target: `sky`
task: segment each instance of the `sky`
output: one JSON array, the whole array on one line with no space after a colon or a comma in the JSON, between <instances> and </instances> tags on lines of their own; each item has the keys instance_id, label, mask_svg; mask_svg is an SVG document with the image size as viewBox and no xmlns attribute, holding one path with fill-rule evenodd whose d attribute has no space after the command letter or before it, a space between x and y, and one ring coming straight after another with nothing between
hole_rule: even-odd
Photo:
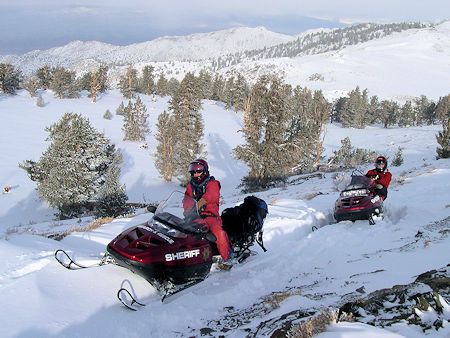
<instances>
[{"instance_id":1,"label":"sky","mask_svg":"<svg viewBox=\"0 0 450 338\"><path fill-rule=\"evenodd\" d=\"M172 0L166 1L144 0L112 1L102 0L91 1L83 0L74 1L64 0L0 0L0 54L20 54L37 49L45 49L63 45L74 40L90 41L95 40L118 45L124 45L152 40L162 36L184 35L243 26L263 26L272 31L293 35L309 29L339 27L358 22L427 21L439 21L450 17L450 3L446 0L392 0L372 1L350 0L303 0L299 1L285 0L270 1L266 0L232 0L226 1L186 0Z\"/></svg>"}]
</instances>

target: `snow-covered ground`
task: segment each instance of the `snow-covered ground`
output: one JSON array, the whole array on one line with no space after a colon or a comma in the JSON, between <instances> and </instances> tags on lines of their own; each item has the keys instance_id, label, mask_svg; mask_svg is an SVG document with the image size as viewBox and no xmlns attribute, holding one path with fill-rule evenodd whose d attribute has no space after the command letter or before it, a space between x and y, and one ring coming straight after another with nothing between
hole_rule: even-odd
<instances>
[{"instance_id":1,"label":"snow-covered ground","mask_svg":"<svg viewBox=\"0 0 450 338\"><path fill-rule=\"evenodd\" d=\"M265 222L264 243L268 251L264 253L259 247L253 248L258 254L227 272L213 268L207 279L167 304L161 303L155 289L143 279L122 268L111 265L75 271L66 270L52 257L56 249L63 249L88 265L100 258L108 242L126 228L148 220L152 215L142 212L131 218L117 219L93 231L74 232L59 242L37 234L57 232L89 223L90 219L78 219L61 222L52 221L53 212L38 197L31 182L17 164L27 159L38 160L41 153L47 148L45 127L55 122L66 112L80 113L89 118L94 127L103 132L123 151L125 160L121 180L125 185L131 202L159 202L174 190L183 190L175 183L164 183L154 167L155 119L167 106L167 98L142 97L150 116L150 133L147 140L148 149L144 149L137 143L122 141L122 117L115 115L111 121L102 117L107 108L114 113L122 99L120 93L112 91L101 96L95 105L87 97L71 100L57 100L49 93L44 93L45 107L39 109L25 91L14 97L0 96L0 112L3 129L0 135L0 184L12 186L11 193L0 195L0 285L1 296L0 337L181 337L200 336L209 327L211 336L242 337L246 335L263 337L271 334L271 320L291 311L333 307L345 295L363 286L367 294L378 289L412 282L419 273L448 265L450 254L450 238L431 225L450 216L450 161L435 159L436 135L441 126L416 127L407 129L370 127L363 130L343 129L336 125L328 125L325 139L326 157L340 147L340 140L348 136L355 147L368 148L387 155L392 159L399 146L403 148L404 163L399 167L389 167L394 177L385 206L385 219L370 227L366 221L332 223L332 208L339 194L334 174L326 173L321 177L255 194L269 204L269 214ZM205 136L211 172L222 184L223 203L220 210L234 205L245 199L237 187L248 168L232 157L231 150L242 141L242 116L213 101L204 101ZM400 324L382 329L359 323L341 323L330 326L320 337L421 337L425 335L420 328ZM137 312L128 311L116 298L116 292L123 284L130 287L149 305ZM448 326L438 331L427 331L427 337L449 337L450 330ZM290 296L274 305L271 294L289 291ZM424 234L419 241L415 236L419 230Z\"/></svg>"}]
</instances>

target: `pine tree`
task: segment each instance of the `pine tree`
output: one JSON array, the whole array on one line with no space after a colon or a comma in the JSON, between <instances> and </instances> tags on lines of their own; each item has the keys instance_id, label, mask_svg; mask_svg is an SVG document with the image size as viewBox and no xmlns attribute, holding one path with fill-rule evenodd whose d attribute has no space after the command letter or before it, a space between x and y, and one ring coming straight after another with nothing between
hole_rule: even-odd
<instances>
[{"instance_id":1,"label":"pine tree","mask_svg":"<svg viewBox=\"0 0 450 338\"><path fill-rule=\"evenodd\" d=\"M110 120L114 117L113 116L109 109L107 109L104 114L103 117L108 120Z\"/></svg>"},{"instance_id":2,"label":"pine tree","mask_svg":"<svg viewBox=\"0 0 450 338\"><path fill-rule=\"evenodd\" d=\"M120 165L122 162L122 157L118 152L111 164L106 171L104 184L100 187L96 196L96 202L94 210L95 216L99 218L104 217L115 217L127 214L132 210L127 203L128 197L125 191L125 185L120 185Z\"/></svg>"},{"instance_id":3,"label":"pine tree","mask_svg":"<svg viewBox=\"0 0 450 338\"><path fill-rule=\"evenodd\" d=\"M26 78L23 84L24 89L26 89L29 93L31 97L36 97L37 93L37 91L39 88L39 81L36 76L31 76L27 78Z\"/></svg>"},{"instance_id":4,"label":"pine tree","mask_svg":"<svg viewBox=\"0 0 450 338\"><path fill-rule=\"evenodd\" d=\"M232 91L233 95L233 104L235 111L242 110L244 110L246 101L249 94L249 87L243 75L242 74L238 74L236 79L233 83L233 87Z\"/></svg>"},{"instance_id":5,"label":"pine tree","mask_svg":"<svg viewBox=\"0 0 450 338\"><path fill-rule=\"evenodd\" d=\"M130 65L127 69L126 73L120 77L118 86L120 90L120 91L125 98L130 99L133 97L134 93L138 90L139 86L138 82L137 71Z\"/></svg>"},{"instance_id":6,"label":"pine tree","mask_svg":"<svg viewBox=\"0 0 450 338\"><path fill-rule=\"evenodd\" d=\"M174 159L174 149L176 138L175 122L174 117L165 111L158 116L158 120L156 125L157 131L155 138L158 143L157 146L155 156L155 165L158 171L165 181L170 182L175 174Z\"/></svg>"},{"instance_id":7,"label":"pine tree","mask_svg":"<svg viewBox=\"0 0 450 338\"><path fill-rule=\"evenodd\" d=\"M160 96L166 96L169 94L168 87L168 80L165 78L163 73L161 73L158 79L156 86L156 94Z\"/></svg>"},{"instance_id":8,"label":"pine tree","mask_svg":"<svg viewBox=\"0 0 450 338\"><path fill-rule=\"evenodd\" d=\"M90 71L89 92L90 92L89 97L91 97L93 102L95 103L97 101L97 97L98 93L102 93L106 91L107 87L107 73L108 69L107 66L101 66L100 68L95 71L91 72Z\"/></svg>"},{"instance_id":9,"label":"pine tree","mask_svg":"<svg viewBox=\"0 0 450 338\"><path fill-rule=\"evenodd\" d=\"M222 76L217 74L216 74L213 81L212 86L212 90L210 99L212 100L219 101L223 101L224 99L223 100L224 87L225 83Z\"/></svg>"},{"instance_id":10,"label":"pine tree","mask_svg":"<svg viewBox=\"0 0 450 338\"><path fill-rule=\"evenodd\" d=\"M440 98L436 106L435 113L436 118L437 120L442 122L442 123L447 120L450 116L450 94L448 95Z\"/></svg>"},{"instance_id":11,"label":"pine tree","mask_svg":"<svg viewBox=\"0 0 450 338\"><path fill-rule=\"evenodd\" d=\"M36 75L39 80L40 87L45 90L49 89L52 81L52 74L53 70L47 65L45 65L41 67L36 71Z\"/></svg>"},{"instance_id":12,"label":"pine tree","mask_svg":"<svg viewBox=\"0 0 450 338\"><path fill-rule=\"evenodd\" d=\"M198 78L198 82L201 92L201 98L204 99L211 99L212 94L213 90L212 86L213 82L211 73L203 69L202 69L199 74Z\"/></svg>"},{"instance_id":13,"label":"pine tree","mask_svg":"<svg viewBox=\"0 0 450 338\"><path fill-rule=\"evenodd\" d=\"M116 152L115 148L104 135L95 130L85 118L78 114L66 113L59 121L46 129L49 133L48 139L51 143L38 162L27 160L19 166L26 171L32 180L37 182L37 193L48 202L50 206L58 209L60 218L69 218L78 216L82 213L87 202L96 195L100 187L104 183L106 171L111 164Z\"/></svg>"},{"instance_id":14,"label":"pine tree","mask_svg":"<svg viewBox=\"0 0 450 338\"><path fill-rule=\"evenodd\" d=\"M125 112L125 107L123 101L122 101L119 106L116 110L116 115L120 115L124 116Z\"/></svg>"},{"instance_id":15,"label":"pine tree","mask_svg":"<svg viewBox=\"0 0 450 338\"><path fill-rule=\"evenodd\" d=\"M142 101L139 96L138 96L134 104L130 101L125 111L124 116L124 123L123 127L124 135L124 140L135 141L144 141L146 136L149 131L148 120L147 122L148 116L147 111L145 105Z\"/></svg>"},{"instance_id":16,"label":"pine tree","mask_svg":"<svg viewBox=\"0 0 450 338\"><path fill-rule=\"evenodd\" d=\"M177 93L173 96L169 102L169 108L173 114L174 120L174 125L176 133L176 138L173 151L174 155L174 169L175 173L179 178L183 184L188 182L189 178L186 169L191 161L198 157L204 157L205 154L203 150L204 146L201 142L204 128L202 116L200 112L201 106L201 100L199 96L197 85L195 77L192 73L187 73L181 82Z\"/></svg>"},{"instance_id":17,"label":"pine tree","mask_svg":"<svg viewBox=\"0 0 450 338\"><path fill-rule=\"evenodd\" d=\"M285 142L286 127L288 117L286 105L287 100L286 95L286 88L283 83L281 78L275 75L266 75L259 78L253 87L250 96L250 100L244 115L244 125L243 132L246 140L246 144L239 146L234 149L234 153L236 158L245 162L250 168L249 174L242 183L250 189L266 188L277 181L284 180L288 170L289 162L289 157L286 150L288 146Z\"/></svg>"},{"instance_id":18,"label":"pine tree","mask_svg":"<svg viewBox=\"0 0 450 338\"><path fill-rule=\"evenodd\" d=\"M390 125L394 125L397 121L398 112L399 110L399 106L396 102L388 100L384 100L380 102L379 116L380 120L384 127L384 128L388 128Z\"/></svg>"},{"instance_id":19,"label":"pine tree","mask_svg":"<svg viewBox=\"0 0 450 338\"><path fill-rule=\"evenodd\" d=\"M142 77L139 82L139 88L141 93L148 95L154 94L156 91L154 68L155 67L147 65L143 68L142 73Z\"/></svg>"},{"instance_id":20,"label":"pine tree","mask_svg":"<svg viewBox=\"0 0 450 338\"><path fill-rule=\"evenodd\" d=\"M400 108L398 120L398 125L401 127L409 127L413 125L414 123L414 113L411 101L408 101Z\"/></svg>"},{"instance_id":21,"label":"pine tree","mask_svg":"<svg viewBox=\"0 0 450 338\"><path fill-rule=\"evenodd\" d=\"M450 117L444 122L443 123L443 130L439 132L436 136L437 142L441 146L437 148L437 158L450 158Z\"/></svg>"},{"instance_id":22,"label":"pine tree","mask_svg":"<svg viewBox=\"0 0 450 338\"><path fill-rule=\"evenodd\" d=\"M402 153L403 149L402 147L398 147L398 149L395 155L393 160L392 161L392 166L398 167L399 166L403 164L404 158L403 160L403 155Z\"/></svg>"},{"instance_id":23,"label":"pine tree","mask_svg":"<svg viewBox=\"0 0 450 338\"><path fill-rule=\"evenodd\" d=\"M2 93L14 95L19 88L20 88L20 84L23 78L23 76L20 70L16 69L13 65L4 63L0 63L0 93Z\"/></svg>"},{"instance_id":24,"label":"pine tree","mask_svg":"<svg viewBox=\"0 0 450 338\"><path fill-rule=\"evenodd\" d=\"M356 89L352 90L349 94L348 100L346 100L342 108L340 119L343 126L347 128L352 127L362 129L366 127L369 117L368 115L369 105L366 88L361 94L359 87L356 87Z\"/></svg>"},{"instance_id":25,"label":"pine tree","mask_svg":"<svg viewBox=\"0 0 450 338\"><path fill-rule=\"evenodd\" d=\"M78 86L77 88L76 77L75 72L67 70L62 67L57 67L52 70L51 80L49 89L53 90L56 97L61 99L66 98L75 98L79 97Z\"/></svg>"}]
</instances>

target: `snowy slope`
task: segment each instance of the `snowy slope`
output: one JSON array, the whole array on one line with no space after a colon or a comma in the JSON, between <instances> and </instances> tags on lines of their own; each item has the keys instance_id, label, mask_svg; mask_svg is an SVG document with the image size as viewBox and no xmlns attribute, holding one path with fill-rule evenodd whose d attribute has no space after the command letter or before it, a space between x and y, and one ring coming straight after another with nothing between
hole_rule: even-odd
<instances>
[{"instance_id":1,"label":"snowy slope","mask_svg":"<svg viewBox=\"0 0 450 338\"><path fill-rule=\"evenodd\" d=\"M212 336L240 337L250 334L260 337L268 336L277 326L280 316L288 312L316 310L336 305L343 296L363 286L366 293L382 288L413 281L417 274L448 264L450 239L443 230L450 228L448 222L439 228L432 223L450 217L449 200L450 160L435 160L435 134L441 127L433 126L406 129L370 127L363 130L343 129L336 125L328 125L325 142L327 156L340 146L340 140L348 135L354 146L368 148L393 156L399 145L404 148L405 163L399 167L390 167L394 178L386 204L386 218L372 227L365 222L331 224L331 211L338 194L333 174L255 194L269 202L269 214L265 223L264 240L268 253L255 246L257 255L228 272L213 269L206 280L167 304L161 303L155 289L144 280L122 268L110 265L71 272L61 267L52 257L56 249L64 249L86 264L92 264L101 257L107 243L124 229L147 220L151 215L142 213L132 218L118 219L90 232L75 232L60 242L34 234L60 231L85 224L88 219L51 222L51 211L37 198L33 184L16 164L26 159L37 159L46 147L44 127L56 121L66 111L81 113L123 150L125 162L121 178L132 201L159 201L180 186L163 183L153 166L154 126L157 115L167 107L167 98L159 98L154 102L149 96L142 96L150 115L151 132L147 140L148 150L140 148L140 144L122 141L121 117L115 116L110 122L102 117L106 108L113 112L122 99L118 91L104 94L95 105L86 97L73 100L58 100L45 92L46 107L38 109L24 91L15 97L0 97L2 121L8 126L0 135L0 184L13 186L11 193L0 195L0 289L2 293L2 314L0 318L0 337L181 337L200 336L208 327ZM205 120L205 139L212 174L222 182L223 209L242 201L244 196L236 189L241 177L246 174L246 166L232 159L231 149L242 142L242 134L238 132L242 125L242 115L225 110L221 104L204 100L202 112ZM400 324L383 330L362 324L340 324L331 327L322 337L422 337L421 329ZM116 292L122 286L131 287L148 305L137 313L126 310L116 299ZM430 333L429 337L447 337L450 333L448 328ZM273 293L288 294L283 300L273 301ZM425 235L419 240L414 236L421 230ZM312 232L313 225L319 230Z\"/></svg>"}]
</instances>

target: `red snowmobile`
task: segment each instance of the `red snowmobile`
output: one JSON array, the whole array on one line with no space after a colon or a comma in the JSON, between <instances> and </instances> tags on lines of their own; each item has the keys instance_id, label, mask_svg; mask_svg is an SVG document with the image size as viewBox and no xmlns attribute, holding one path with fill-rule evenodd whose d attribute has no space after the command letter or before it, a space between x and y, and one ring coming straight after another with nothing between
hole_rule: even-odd
<instances>
[{"instance_id":1,"label":"red snowmobile","mask_svg":"<svg viewBox=\"0 0 450 338\"><path fill-rule=\"evenodd\" d=\"M215 237L196 221L200 218L196 208L189 210L184 210L182 205L197 205L193 203L183 203L183 199L190 198L179 192L174 192L169 198L157 207L148 207L149 211L154 212L153 218L146 223L127 229L110 242L107 247L107 251L114 264L124 267L140 275L163 293L163 299L205 279L209 273L213 262L213 256L218 255L218 251L215 243ZM235 256L240 263L251 255L250 247L256 242L265 250L262 240L262 226L268 210L266 202L256 197L250 196L245 198L244 203L237 207L225 209L222 214L223 228L228 233Z\"/></svg>"},{"instance_id":2,"label":"red snowmobile","mask_svg":"<svg viewBox=\"0 0 450 338\"><path fill-rule=\"evenodd\" d=\"M359 172L358 176L354 170L351 176L350 184L340 193L340 196L335 203L334 212L334 217L337 222L348 220L352 221L361 220L368 220L370 225L375 225L374 217L382 217L382 208L383 200L376 195L374 191L376 183L372 180Z\"/></svg>"}]
</instances>

